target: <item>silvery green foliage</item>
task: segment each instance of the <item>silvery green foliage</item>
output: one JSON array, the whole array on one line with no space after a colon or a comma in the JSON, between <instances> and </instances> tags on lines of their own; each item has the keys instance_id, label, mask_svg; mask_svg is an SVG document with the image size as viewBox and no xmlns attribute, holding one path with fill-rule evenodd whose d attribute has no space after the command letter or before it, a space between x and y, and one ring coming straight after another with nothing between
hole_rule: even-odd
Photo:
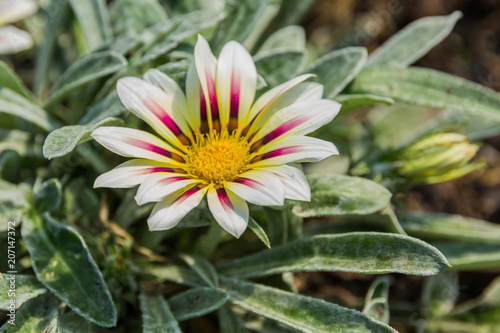
<instances>
[{"instance_id":1,"label":"silvery green foliage","mask_svg":"<svg viewBox=\"0 0 500 333\"><path fill-rule=\"evenodd\" d=\"M313 1L235 0L200 1L194 0L159 1L105 0L74 1L47 0L38 14L51 20L39 20L38 49L30 55L35 65L32 75L18 76L8 62L0 62L0 233L2 247L7 242L8 221L14 221L17 246L17 308L15 329L7 323L0 328L1 332L105 332L116 325L118 331L180 332L196 317L208 315L204 320L224 332L343 332L394 332L389 311L402 310L391 305L388 276L382 276L367 290L363 308L351 309L320 299L299 295L290 281L291 272L334 271L368 274L394 273L429 276L419 307L422 317L413 324L430 332L463 327L470 332L489 332L498 327L500 315L498 278L479 297L456 306L458 284L456 270L500 269L500 230L495 224L454 215L393 212L394 197L408 186L404 179L396 179L382 157L431 133L463 125L469 138L486 138L500 133L500 96L488 88L441 72L409 66L447 36L462 14L420 19L402 30L369 56L364 47L348 47L332 50L319 57L308 52L304 29L296 25ZM252 207L249 229L240 240L229 239L213 222L205 202L186 216L177 229L153 233L146 231L145 222L152 206L136 207L133 190L95 191L91 188L97 174L108 170L119 162L91 143L90 133L99 127L123 123L136 128L143 125L127 114L114 89L119 77L143 75L148 68L158 68L183 87L198 33L207 37L216 53L228 40L236 40L252 51L259 75L259 94L302 73L316 74L314 81L324 85L324 97L334 99L344 105L337 120L313 134L338 145L346 165L343 174L333 174L337 157L324 161L313 169L321 172L307 176L312 192L311 202L290 202L280 209ZM344 116L366 106L375 106L364 127L347 122ZM8 287L7 274L0 274L0 309L7 309ZM471 318L475 319L471 327L462 324ZM304 218L313 218L315 223L304 223ZM410 317L402 311L396 315Z\"/></svg>"}]
</instances>

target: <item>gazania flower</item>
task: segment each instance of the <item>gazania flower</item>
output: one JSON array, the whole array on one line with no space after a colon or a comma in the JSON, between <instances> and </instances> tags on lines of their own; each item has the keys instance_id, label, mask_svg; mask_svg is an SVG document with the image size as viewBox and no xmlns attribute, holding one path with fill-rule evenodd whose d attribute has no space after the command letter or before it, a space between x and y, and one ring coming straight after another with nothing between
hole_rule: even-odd
<instances>
[{"instance_id":1,"label":"gazania flower","mask_svg":"<svg viewBox=\"0 0 500 333\"><path fill-rule=\"evenodd\" d=\"M36 12L38 8L37 3L33 0L0 0L0 54L12 54L31 48L33 44L33 40L29 34L10 25L4 26L6 24L15 22L31 15Z\"/></svg>"},{"instance_id":2,"label":"gazania flower","mask_svg":"<svg viewBox=\"0 0 500 333\"><path fill-rule=\"evenodd\" d=\"M135 158L98 177L94 187L130 187L140 184L135 199L139 205L149 202L157 202L148 221L150 230L165 230L173 227L206 196L211 213L222 228L236 237L241 236L248 224L249 212L247 202L257 205L283 205L285 199L310 201L310 189L302 172L287 163L319 160L339 152L332 143L305 136L333 119L341 107L334 101L321 99L322 85L305 81L313 75L302 75L270 90L254 101L257 81L256 68L249 53L238 42L229 42L223 48L217 61L206 40L200 36L195 47L194 60L187 73L186 95L172 79L157 70L148 70L143 79L128 77L120 79L117 85L117 92L125 107L150 125L162 138L140 130L115 127L100 127L91 134L100 144L117 154Z\"/></svg>"}]
</instances>

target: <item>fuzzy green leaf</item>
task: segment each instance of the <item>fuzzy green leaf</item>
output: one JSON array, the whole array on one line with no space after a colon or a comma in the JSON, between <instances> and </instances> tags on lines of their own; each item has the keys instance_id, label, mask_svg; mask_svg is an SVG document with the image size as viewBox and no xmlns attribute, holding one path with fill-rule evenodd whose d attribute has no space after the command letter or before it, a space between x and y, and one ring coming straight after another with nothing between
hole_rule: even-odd
<instances>
[{"instance_id":1,"label":"fuzzy green leaf","mask_svg":"<svg viewBox=\"0 0 500 333\"><path fill-rule=\"evenodd\" d=\"M304 332L316 333L325 332L345 332L349 331L358 332L397 332L388 326L378 322L359 312L317 299L288 292L258 284L231 279L222 278L221 283L224 289L228 292L233 303L247 310L279 322Z\"/></svg>"},{"instance_id":2,"label":"fuzzy green leaf","mask_svg":"<svg viewBox=\"0 0 500 333\"><path fill-rule=\"evenodd\" d=\"M431 49L449 35L458 19L462 17L461 11L456 11L450 15L446 16L425 17L411 23L406 27L390 38L385 43L372 53L368 59L366 66L369 67L390 66L405 67L413 63L419 59Z\"/></svg>"},{"instance_id":3,"label":"fuzzy green leaf","mask_svg":"<svg viewBox=\"0 0 500 333\"><path fill-rule=\"evenodd\" d=\"M10 310L9 309L11 299L15 300L14 308L17 309L26 302L31 299L36 297L41 294L45 293L47 291L33 275L7 274L0 273L0 309L6 311ZM15 298L9 296L11 281L14 281L15 289L14 287Z\"/></svg>"},{"instance_id":4,"label":"fuzzy green leaf","mask_svg":"<svg viewBox=\"0 0 500 333\"><path fill-rule=\"evenodd\" d=\"M362 215L372 214L385 208L389 205L392 194L384 187L370 180L363 178L332 174L326 175L311 175L307 177L311 188L311 202L296 202L292 212L298 216L305 217L336 215L347 215L351 214Z\"/></svg>"},{"instance_id":5,"label":"fuzzy green leaf","mask_svg":"<svg viewBox=\"0 0 500 333\"><path fill-rule=\"evenodd\" d=\"M23 218L21 233L29 252L34 270L39 280L60 299L66 303L71 309L85 318L101 326L109 327L116 325L117 315L111 296L103 279L102 275L92 257L82 237L75 231L55 221L46 214L42 216L30 214Z\"/></svg>"},{"instance_id":6,"label":"fuzzy green leaf","mask_svg":"<svg viewBox=\"0 0 500 333\"><path fill-rule=\"evenodd\" d=\"M265 231L254 219L250 217L248 224L248 229L249 227L262 242L263 242L266 247L271 248L270 240L269 239Z\"/></svg>"},{"instance_id":7,"label":"fuzzy green leaf","mask_svg":"<svg viewBox=\"0 0 500 333\"><path fill-rule=\"evenodd\" d=\"M127 60L119 53L111 51L104 51L102 52L92 53L77 60L57 79L52 88L52 94L45 102L45 106L50 106L57 102L73 90L92 82L98 79L114 73L126 67L127 65Z\"/></svg>"},{"instance_id":8,"label":"fuzzy green leaf","mask_svg":"<svg viewBox=\"0 0 500 333\"><path fill-rule=\"evenodd\" d=\"M264 52L255 57L255 64L258 72L264 79L268 85L268 89L280 84L296 76L304 65L306 60L306 56L305 52L292 50L288 49L289 50L281 50Z\"/></svg>"},{"instance_id":9,"label":"fuzzy green leaf","mask_svg":"<svg viewBox=\"0 0 500 333\"><path fill-rule=\"evenodd\" d=\"M115 29L117 33L128 33L134 35L142 33L144 29L158 23L164 22L168 20L168 16L163 8L157 0L143 0L139 1L133 0L116 0L113 4L114 13L116 17L116 27Z\"/></svg>"},{"instance_id":10,"label":"fuzzy green leaf","mask_svg":"<svg viewBox=\"0 0 500 333\"><path fill-rule=\"evenodd\" d=\"M35 134L19 130L11 129L0 129L0 152L11 150L17 152L20 156L37 157L43 157L41 148L43 143L44 136L40 134Z\"/></svg>"},{"instance_id":11,"label":"fuzzy green leaf","mask_svg":"<svg viewBox=\"0 0 500 333\"><path fill-rule=\"evenodd\" d=\"M324 85L324 92L323 96L326 98L333 98L337 95L350 83L363 67L366 62L367 56L367 52L365 48L359 47L349 47L334 51L322 57L308 67L303 73L309 73L316 74L318 77L311 79Z\"/></svg>"},{"instance_id":12,"label":"fuzzy green leaf","mask_svg":"<svg viewBox=\"0 0 500 333\"><path fill-rule=\"evenodd\" d=\"M291 25L281 29L275 32L268 37L260 48L257 54L264 53L271 51L282 50L296 50L300 51L305 49L306 39L305 31L303 27L295 25Z\"/></svg>"},{"instance_id":13,"label":"fuzzy green leaf","mask_svg":"<svg viewBox=\"0 0 500 333\"><path fill-rule=\"evenodd\" d=\"M374 94L389 97L404 103L437 108L450 109L461 113L465 116L478 116L489 118L491 122L500 122L500 94L488 88L461 78L430 69L416 68L411 67L406 69L382 68L377 67L364 70L358 74L349 89L349 93L360 94Z\"/></svg>"},{"instance_id":14,"label":"fuzzy green leaf","mask_svg":"<svg viewBox=\"0 0 500 333\"><path fill-rule=\"evenodd\" d=\"M185 254L181 256L181 260L182 259L205 281L208 286L216 288L219 285L217 273L214 267L205 259L201 257L194 255L189 255Z\"/></svg>"},{"instance_id":15,"label":"fuzzy green leaf","mask_svg":"<svg viewBox=\"0 0 500 333\"><path fill-rule=\"evenodd\" d=\"M0 179L0 232L4 232L8 230L9 222L15 222L16 227L19 223L21 218L28 209L29 205L27 198L31 191L23 186L16 185Z\"/></svg>"},{"instance_id":16,"label":"fuzzy green leaf","mask_svg":"<svg viewBox=\"0 0 500 333\"><path fill-rule=\"evenodd\" d=\"M43 153L45 158L50 159L63 156L74 150L78 144L85 142L91 139L90 134L99 127L104 126L111 126L124 123L121 119L109 117L99 122L85 125L80 125L66 126L58 129L50 133L45 140L43 147Z\"/></svg>"},{"instance_id":17,"label":"fuzzy green leaf","mask_svg":"<svg viewBox=\"0 0 500 333\"><path fill-rule=\"evenodd\" d=\"M36 100L32 93L26 88L22 81L12 69L4 62L0 60L0 86L8 88L17 93L30 100L34 101Z\"/></svg>"},{"instance_id":18,"label":"fuzzy green leaf","mask_svg":"<svg viewBox=\"0 0 500 333\"><path fill-rule=\"evenodd\" d=\"M370 106L381 104L390 105L394 104L394 99L390 98L368 94L347 94L345 95L337 95L334 99L342 105L341 114L343 114L349 111L360 108Z\"/></svg>"},{"instance_id":19,"label":"fuzzy green leaf","mask_svg":"<svg viewBox=\"0 0 500 333\"><path fill-rule=\"evenodd\" d=\"M415 275L434 275L449 266L447 260L437 249L422 241L412 237L394 234L370 232L356 232L336 235L320 235L291 242L261 252L224 263L217 267L220 274L244 278L264 276L287 272L302 271L336 271L372 274L388 273L392 272Z\"/></svg>"},{"instance_id":20,"label":"fuzzy green leaf","mask_svg":"<svg viewBox=\"0 0 500 333\"><path fill-rule=\"evenodd\" d=\"M175 296L168 300L168 302L173 314L178 321L182 321L201 316L209 313L215 311L225 304L229 297L227 293L223 290L215 288L194 288Z\"/></svg>"},{"instance_id":21,"label":"fuzzy green leaf","mask_svg":"<svg viewBox=\"0 0 500 333\"><path fill-rule=\"evenodd\" d=\"M112 36L109 14L107 8L105 0L87 0L83 1L79 0L68 0L82 28L87 44L89 50L93 50L100 46L101 44Z\"/></svg>"},{"instance_id":22,"label":"fuzzy green leaf","mask_svg":"<svg viewBox=\"0 0 500 333\"><path fill-rule=\"evenodd\" d=\"M143 329L143 333L181 333L179 326L163 296L159 295L150 295L142 292L139 296L140 304L142 315Z\"/></svg>"},{"instance_id":23,"label":"fuzzy green leaf","mask_svg":"<svg viewBox=\"0 0 500 333\"><path fill-rule=\"evenodd\" d=\"M490 244L474 243L460 242L454 241L456 242L444 243L432 243L445 255L453 269L461 271L495 269L500 268L500 244Z\"/></svg>"},{"instance_id":24,"label":"fuzzy green leaf","mask_svg":"<svg viewBox=\"0 0 500 333\"><path fill-rule=\"evenodd\" d=\"M62 186L59 180L55 178L52 178L42 183L40 187L34 191L34 207L39 213L49 212L59 207L61 202L62 192Z\"/></svg>"}]
</instances>

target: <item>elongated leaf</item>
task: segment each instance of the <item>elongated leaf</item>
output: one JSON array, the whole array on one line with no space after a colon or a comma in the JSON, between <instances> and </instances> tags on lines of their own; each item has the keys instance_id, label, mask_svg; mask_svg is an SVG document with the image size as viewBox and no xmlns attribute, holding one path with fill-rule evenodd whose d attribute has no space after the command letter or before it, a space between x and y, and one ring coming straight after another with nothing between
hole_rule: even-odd
<instances>
[{"instance_id":1,"label":"elongated leaf","mask_svg":"<svg viewBox=\"0 0 500 333\"><path fill-rule=\"evenodd\" d=\"M215 288L194 288L175 296L168 300L168 302L173 314L178 321L182 321L201 316L209 313L215 311L225 304L229 297L229 295L223 290Z\"/></svg>"},{"instance_id":2,"label":"elongated leaf","mask_svg":"<svg viewBox=\"0 0 500 333\"><path fill-rule=\"evenodd\" d=\"M0 152L11 150L17 152L20 156L39 157L43 157L41 148L43 143L44 135L37 135L19 130L11 129L8 130L0 129Z\"/></svg>"},{"instance_id":3,"label":"elongated leaf","mask_svg":"<svg viewBox=\"0 0 500 333\"><path fill-rule=\"evenodd\" d=\"M164 265L158 266L151 267L150 272L156 277L162 281L167 281L192 287L199 287L205 285L204 281L194 272L191 269L173 265Z\"/></svg>"},{"instance_id":4,"label":"elongated leaf","mask_svg":"<svg viewBox=\"0 0 500 333\"><path fill-rule=\"evenodd\" d=\"M55 209L60 205L62 194L62 186L59 180L55 178L52 178L42 183L40 187L34 191L34 200L33 204L35 209L40 213L49 212Z\"/></svg>"},{"instance_id":5,"label":"elongated leaf","mask_svg":"<svg viewBox=\"0 0 500 333\"><path fill-rule=\"evenodd\" d=\"M372 214L385 208L389 205L391 194L386 188L372 181L363 178L346 176L342 175L329 174L327 175L311 175L307 177L311 188L311 193L312 197L310 202L297 202L293 209L293 213L299 216L304 217L353 214L362 215Z\"/></svg>"},{"instance_id":6,"label":"elongated leaf","mask_svg":"<svg viewBox=\"0 0 500 333\"><path fill-rule=\"evenodd\" d=\"M260 48L257 54L264 53L271 51L282 50L304 50L306 41L305 30L300 26L295 25L291 25L281 29L275 32L267 38L263 44Z\"/></svg>"},{"instance_id":7,"label":"elongated leaf","mask_svg":"<svg viewBox=\"0 0 500 333\"><path fill-rule=\"evenodd\" d=\"M96 325L84 319L74 312L71 311L59 316L57 322L60 333L105 333L110 331L102 327Z\"/></svg>"},{"instance_id":8,"label":"elongated leaf","mask_svg":"<svg viewBox=\"0 0 500 333\"><path fill-rule=\"evenodd\" d=\"M55 327L53 327L58 314L57 305L58 307L58 301L51 293L45 293L35 298L28 301L19 309L15 313L15 318L12 325L8 320L0 329L0 332L5 333L27 333L40 332L55 333Z\"/></svg>"},{"instance_id":9,"label":"elongated leaf","mask_svg":"<svg viewBox=\"0 0 500 333\"><path fill-rule=\"evenodd\" d=\"M116 32L121 33L127 33L135 35L143 32L145 28L161 22L165 22L168 18L166 12L157 0L144 0L140 1L130 0L118 0L113 3L114 9L116 9Z\"/></svg>"},{"instance_id":10,"label":"elongated leaf","mask_svg":"<svg viewBox=\"0 0 500 333\"><path fill-rule=\"evenodd\" d=\"M69 0L72 8L82 28L89 50L95 49L112 36L109 15L107 9L105 0L87 0L83 1L79 0Z\"/></svg>"},{"instance_id":11,"label":"elongated leaf","mask_svg":"<svg viewBox=\"0 0 500 333\"><path fill-rule=\"evenodd\" d=\"M380 104L390 105L394 104L394 100L391 98L379 96L368 94L347 94L345 95L337 95L334 99L342 105L341 114L344 114L349 111L360 108Z\"/></svg>"},{"instance_id":12,"label":"elongated leaf","mask_svg":"<svg viewBox=\"0 0 500 333\"><path fill-rule=\"evenodd\" d=\"M51 291L74 311L88 320L105 327L115 326L117 314L110 294L99 270L91 256L83 239L77 232L51 219L47 214L41 216L30 214L23 219L21 233L29 252L35 273L40 281Z\"/></svg>"},{"instance_id":13,"label":"elongated leaf","mask_svg":"<svg viewBox=\"0 0 500 333\"><path fill-rule=\"evenodd\" d=\"M333 98L341 92L353 79L363 67L366 62L367 56L367 52L365 48L359 47L349 47L334 51L322 57L306 69L303 73L311 73L317 75L316 81L324 85L324 98Z\"/></svg>"},{"instance_id":14,"label":"elongated leaf","mask_svg":"<svg viewBox=\"0 0 500 333\"><path fill-rule=\"evenodd\" d=\"M111 126L123 123L122 119L114 118L107 118L97 123L84 125L65 126L50 133L45 140L43 147L43 153L45 158L50 159L66 155L75 149L77 145L91 139L90 134L99 127L104 126Z\"/></svg>"},{"instance_id":15,"label":"elongated leaf","mask_svg":"<svg viewBox=\"0 0 500 333\"><path fill-rule=\"evenodd\" d=\"M363 309L363 313L373 318L378 321L388 324L390 319L388 297L390 280L388 276L382 276L373 281L369 289L365 298L365 304Z\"/></svg>"},{"instance_id":16,"label":"elongated leaf","mask_svg":"<svg viewBox=\"0 0 500 333\"><path fill-rule=\"evenodd\" d=\"M500 225L476 219L463 217L458 215L440 214L421 214L414 214L406 215L401 223L404 229L409 233L418 237L422 237L454 240L468 242L473 242L495 244L500 245Z\"/></svg>"},{"instance_id":17,"label":"elongated leaf","mask_svg":"<svg viewBox=\"0 0 500 333\"><path fill-rule=\"evenodd\" d=\"M35 98L31 92L24 85L21 80L11 68L4 62L0 60L0 86L8 88L17 93L30 100L35 101Z\"/></svg>"},{"instance_id":18,"label":"elongated leaf","mask_svg":"<svg viewBox=\"0 0 500 333\"><path fill-rule=\"evenodd\" d=\"M345 332L349 331L358 332L397 332L388 326L378 322L359 312L317 299L299 295L262 285L232 279L222 278L221 282L222 286L228 292L233 303L247 310L280 322L286 325L300 330L304 332L318 333L323 332Z\"/></svg>"},{"instance_id":19,"label":"elongated leaf","mask_svg":"<svg viewBox=\"0 0 500 333\"><path fill-rule=\"evenodd\" d=\"M455 76L429 69L417 68L396 69L392 68L370 68L359 73L353 83L348 89L350 93L360 94L369 93L389 97L404 103L439 108L447 108L468 115L486 117L495 122L500 122L500 95L491 89Z\"/></svg>"},{"instance_id":20,"label":"elongated leaf","mask_svg":"<svg viewBox=\"0 0 500 333\"><path fill-rule=\"evenodd\" d=\"M264 244L266 247L271 248L271 247L270 241L265 231L254 219L250 217L249 221L248 226L257 236Z\"/></svg>"},{"instance_id":21,"label":"elongated leaf","mask_svg":"<svg viewBox=\"0 0 500 333\"><path fill-rule=\"evenodd\" d=\"M264 78L269 88L276 86L296 76L304 65L306 60L306 55L304 51L284 50L278 50L262 53L254 58L258 73Z\"/></svg>"},{"instance_id":22,"label":"elongated leaf","mask_svg":"<svg viewBox=\"0 0 500 333\"><path fill-rule=\"evenodd\" d=\"M31 299L36 297L41 294L45 293L46 289L39 283L34 275L6 274L0 273L0 310L8 311L12 308L17 309L26 302ZM15 288L10 288L13 281ZM15 302L13 308L11 301ZM14 290L13 294L11 290ZM12 294L16 296L8 295Z\"/></svg>"},{"instance_id":23,"label":"elongated leaf","mask_svg":"<svg viewBox=\"0 0 500 333\"><path fill-rule=\"evenodd\" d=\"M184 254L180 256L201 278L205 281L208 286L215 288L219 285L217 273L214 267L205 259L201 257Z\"/></svg>"},{"instance_id":24,"label":"elongated leaf","mask_svg":"<svg viewBox=\"0 0 500 333\"><path fill-rule=\"evenodd\" d=\"M159 295L150 295L142 292L139 297L142 315L143 329L143 333L181 333L179 326L163 296Z\"/></svg>"},{"instance_id":25,"label":"elongated leaf","mask_svg":"<svg viewBox=\"0 0 500 333\"><path fill-rule=\"evenodd\" d=\"M453 269L461 271L495 269L500 267L500 245L471 243L452 242L454 243L435 243L434 245L445 255Z\"/></svg>"},{"instance_id":26,"label":"elongated leaf","mask_svg":"<svg viewBox=\"0 0 500 333\"><path fill-rule=\"evenodd\" d=\"M225 275L245 278L263 276L293 271L337 271L376 274L393 272L416 275L431 275L436 274L449 266L445 257L434 247L418 239L402 235L370 232L356 232L336 235L320 235L291 242L280 246L222 264L217 268L220 273Z\"/></svg>"},{"instance_id":27,"label":"elongated leaf","mask_svg":"<svg viewBox=\"0 0 500 333\"><path fill-rule=\"evenodd\" d=\"M243 323L240 319L234 312L228 304L224 304L218 311L219 325L220 333L232 333L236 332L241 333L248 333Z\"/></svg>"},{"instance_id":28,"label":"elongated leaf","mask_svg":"<svg viewBox=\"0 0 500 333\"><path fill-rule=\"evenodd\" d=\"M51 131L61 126L60 123L49 116L42 108L15 92L7 88L0 87L0 113L5 113L19 117L29 122L34 124L47 131Z\"/></svg>"},{"instance_id":29,"label":"elongated leaf","mask_svg":"<svg viewBox=\"0 0 500 333\"><path fill-rule=\"evenodd\" d=\"M423 56L432 48L449 35L458 19L462 17L461 11L456 11L450 15L446 16L425 17L411 23L388 40L380 47L371 54L367 62L367 67L388 66L392 66L405 67L413 63Z\"/></svg>"},{"instance_id":30,"label":"elongated leaf","mask_svg":"<svg viewBox=\"0 0 500 333\"><path fill-rule=\"evenodd\" d=\"M119 53L111 51L104 51L91 54L81 58L73 63L58 79L54 84L52 88L52 94L45 103L45 106L49 106L63 98L67 94L73 90L91 82L97 79L114 73L127 66L127 60Z\"/></svg>"},{"instance_id":31,"label":"elongated leaf","mask_svg":"<svg viewBox=\"0 0 500 333\"><path fill-rule=\"evenodd\" d=\"M458 273L454 271L448 270L424 280L424 287L422 293L422 304L423 312L428 316L432 318L442 317L448 314L454 307L459 295L459 288Z\"/></svg>"}]
</instances>

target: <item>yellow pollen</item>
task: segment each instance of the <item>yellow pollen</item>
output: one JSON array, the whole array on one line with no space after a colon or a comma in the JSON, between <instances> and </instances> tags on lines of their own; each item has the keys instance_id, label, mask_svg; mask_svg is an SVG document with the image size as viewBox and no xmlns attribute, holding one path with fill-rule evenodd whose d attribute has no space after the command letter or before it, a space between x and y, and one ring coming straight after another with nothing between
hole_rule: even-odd
<instances>
[{"instance_id":1,"label":"yellow pollen","mask_svg":"<svg viewBox=\"0 0 500 333\"><path fill-rule=\"evenodd\" d=\"M245 171L250 158L248 141L238 135L230 134L226 131L221 133L213 131L207 134L198 134L194 144L189 149L187 156L188 171L194 176L212 184L221 184L226 181L232 181L240 174Z\"/></svg>"}]
</instances>

